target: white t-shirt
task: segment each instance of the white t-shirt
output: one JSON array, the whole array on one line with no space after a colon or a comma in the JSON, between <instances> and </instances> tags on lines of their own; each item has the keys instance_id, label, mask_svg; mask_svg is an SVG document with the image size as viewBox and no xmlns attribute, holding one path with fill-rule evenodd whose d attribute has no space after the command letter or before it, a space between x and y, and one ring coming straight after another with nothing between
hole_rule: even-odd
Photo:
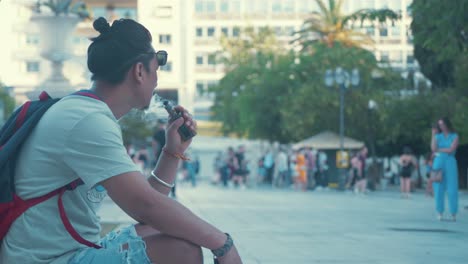
<instances>
[{"instance_id":1,"label":"white t-shirt","mask_svg":"<svg viewBox=\"0 0 468 264\"><path fill-rule=\"evenodd\" d=\"M277 154L277 168L278 172L283 172L287 171L288 167L287 160L287 156L285 152L281 151Z\"/></svg>"},{"instance_id":2,"label":"white t-shirt","mask_svg":"<svg viewBox=\"0 0 468 264\"><path fill-rule=\"evenodd\" d=\"M110 109L104 102L84 96L73 95L63 98L47 111L23 146L17 162L15 180L16 192L21 198L26 199L40 196L67 184L80 177L85 183L73 191L66 191L63 197L64 208L72 225L83 238L95 243L100 239L100 220L96 213L107 192L99 183L104 180L123 173L139 170L128 155L122 142L121 129ZM74 240L66 230L60 218L57 203L57 196L29 209L14 222L2 243L0 254L0 263L50 263L59 264L66 263L78 248L85 247Z\"/></svg>"}]
</instances>

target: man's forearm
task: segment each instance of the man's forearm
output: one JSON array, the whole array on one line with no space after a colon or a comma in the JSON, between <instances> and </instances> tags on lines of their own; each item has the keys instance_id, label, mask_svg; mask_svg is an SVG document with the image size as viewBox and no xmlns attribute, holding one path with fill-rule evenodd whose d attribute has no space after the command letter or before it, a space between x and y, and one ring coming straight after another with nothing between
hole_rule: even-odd
<instances>
[{"instance_id":1,"label":"man's forearm","mask_svg":"<svg viewBox=\"0 0 468 264\"><path fill-rule=\"evenodd\" d=\"M156 166L153 171L155 175L163 181L169 184L173 184L176 180L176 176L179 163L179 159L175 157L169 155L162 151ZM154 177L150 177L149 182L153 188L163 194L168 195L171 189L159 183Z\"/></svg>"},{"instance_id":2,"label":"man's forearm","mask_svg":"<svg viewBox=\"0 0 468 264\"><path fill-rule=\"evenodd\" d=\"M141 217L145 223L149 225L163 233L190 241L196 244L209 249L215 249L220 247L224 244L226 237L224 233L194 214L188 209L181 204L168 198L163 199L159 198L155 198L151 204L147 204L145 210L141 210L145 213Z\"/></svg>"}]
</instances>

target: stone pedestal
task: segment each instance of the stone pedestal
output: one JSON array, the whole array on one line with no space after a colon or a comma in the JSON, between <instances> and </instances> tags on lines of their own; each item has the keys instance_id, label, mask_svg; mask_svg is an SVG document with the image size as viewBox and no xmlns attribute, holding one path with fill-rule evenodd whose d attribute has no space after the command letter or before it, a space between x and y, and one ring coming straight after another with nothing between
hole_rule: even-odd
<instances>
[{"instance_id":1,"label":"stone pedestal","mask_svg":"<svg viewBox=\"0 0 468 264\"><path fill-rule=\"evenodd\" d=\"M41 83L32 91L27 93L27 96L31 99L37 99L37 97L42 91L46 91L53 97L62 97L75 91L67 78L63 75L63 68L64 62L72 56L72 49L71 38L77 24L81 20L78 16L70 14L66 15L46 15L36 14L31 18L31 22L39 26L40 32L40 48L42 57L51 62L52 66L52 70L50 76Z\"/></svg>"}]
</instances>

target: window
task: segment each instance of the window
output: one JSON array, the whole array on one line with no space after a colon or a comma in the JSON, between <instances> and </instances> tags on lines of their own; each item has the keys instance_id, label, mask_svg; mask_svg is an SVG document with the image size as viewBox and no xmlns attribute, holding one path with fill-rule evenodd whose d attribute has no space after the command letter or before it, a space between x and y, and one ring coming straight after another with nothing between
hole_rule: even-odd
<instances>
[{"instance_id":1,"label":"window","mask_svg":"<svg viewBox=\"0 0 468 264\"><path fill-rule=\"evenodd\" d=\"M160 34L159 37L159 43L162 44L171 44L171 35L169 34Z\"/></svg>"},{"instance_id":2,"label":"window","mask_svg":"<svg viewBox=\"0 0 468 264\"><path fill-rule=\"evenodd\" d=\"M208 64L211 65L216 65L216 56L211 54L209 55L208 56Z\"/></svg>"},{"instance_id":3,"label":"window","mask_svg":"<svg viewBox=\"0 0 468 264\"><path fill-rule=\"evenodd\" d=\"M413 43L413 37L411 28L408 25L407 27L406 34L408 43L411 44Z\"/></svg>"},{"instance_id":4,"label":"window","mask_svg":"<svg viewBox=\"0 0 468 264\"><path fill-rule=\"evenodd\" d=\"M245 11L248 15L249 14L255 13L256 9L256 2L254 1L247 1L245 7Z\"/></svg>"},{"instance_id":5,"label":"window","mask_svg":"<svg viewBox=\"0 0 468 264\"><path fill-rule=\"evenodd\" d=\"M199 37L203 37L203 29L204 28L198 27L196 29L196 36Z\"/></svg>"},{"instance_id":6,"label":"window","mask_svg":"<svg viewBox=\"0 0 468 264\"><path fill-rule=\"evenodd\" d=\"M410 54L408 54L407 57L407 63L409 64L413 64L415 60L414 57L414 55Z\"/></svg>"},{"instance_id":7,"label":"window","mask_svg":"<svg viewBox=\"0 0 468 264\"><path fill-rule=\"evenodd\" d=\"M167 62L166 65L162 66L160 66L159 70L161 71L168 72L172 72L172 62Z\"/></svg>"},{"instance_id":8,"label":"window","mask_svg":"<svg viewBox=\"0 0 468 264\"><path fill-rule=\"evenodd\" d=\"M208 81L207 82L207 88L209 92L212 88L214 88L218 83L218 81L214 80L210 80Z\"/></svg>"},{"instance_id":9,"label":"window","mask_svg":"<svg viewBox=\"0 0 468 264\"><path fill-rule=\"evenodd\" d=\"M39 43L39 36L35 34L30 34L26 35L26 44L29 45L38 45Z\"/></svg>"},{"instance_id":10,"label":"window","mask_svg":"<svg viewBox=\"0 0 468 264\"><path fill-rule=\"evenodd\" d=\"M205 92L205 82L203 81L197 80L196 83L196 87L197 95L201 95L200 96L204 94Z\"/></svg>"},{"instance_id":11,"label":"window","mask_svg":"<svg viewBox=\"0 0 468 264\"><path fill-rule=\"evenodd\" d=\"M231 0L230 8L230 12L232 13L236 13L239 14L240 12L241 4L239 0Z\"/></svg>"},{"instance_id":12,"label":"window","mask_svg":"<svg viewBox=\"0 0 468 264\"><path fill-rule=\"evenodd\" d=\"M201 55L197 55L196 58L196 64L199 65L203 65L204 63L204 57Z\"/></svg>"},{"instance_id":13,"label":"window","mask_svg":"<svg viewBox=\"0 0 468 264\"><path fill-rule=\"evenodd\" d=\"M272 4L272 12L275 13L281 13L282 11L282 7L281 0L274 0Z\"/></svg>"},{"instance_id":14,"label":"window","mask_svg":"<svg viewBox=\"0 0 468 264\"><path fill-rule=\"evenodd\" d=\"M383 37L388 36L388 29L384 27L385 28L380 28L379 32L380 30L380 36Z\"/></svg>"},{"instance_id":15,"label":"window","mask_svg":"<svg viewBox=\"0 0 468 264\"><path fill-rule=\"evenodd\" d=\"M215 1L207 1L206 4L206 12L209 13L213 13L217 10L216 9Z\"/></svg>"},{"instance_id":16,"label":"window","mask_svg":"<svg viewBox=\"0 0 468 264\"><path fill-rule=\"evenodd\" d=\"M364 9L375 9L374 0L359 0L359 1L352 2L355 3L355 10Z\"/></svg>"},{"instance_id":17,"label":"window","mask_svg":"<svg viewBox=\"0 0 468 264\"><path fill-rule=\"evenodd\" d=\"M391 31L392 36L400 36L400 26L396 25L398 26L392 26Z\"/></svg>"},{"instance_id":18,"label":"window","mask_svg":"<svg viewBox=\"0 0 468 264\"><path fill-rule=\"evenodd\" d=\"M29 73L36 73L40 71L40 63L37 61L27 61L26 64L26 71Z\"/></svg>"},{"instance_id":19,"label":"window","mask_svg":"<svg viewBox=\"0 0 468 264\"><path fill-rule=\"evenodd\" d=\"M216 1L214 0L196 0L195 3L195 11L197 14L212 13L216 12Z\"/></svg>"},{"instance_id":20,"label":"window","mask_svg":"<svg viewBox=\"0 0 468 264\"><path fill-rule=\"evenodd\" d=\"M220 6L220 11L223 13L228 13L229 11L229 2L225 0L223 1L221 1Z\"/></svg>"},{"instance_id":21,"label":"window","mask_svg":"<svg viewBox=\"0 0 468 264\"><path fill-rule=\"evenodd\" d=\"M215 33L215 28L213 27L208 27L207 32L207 36L210 37L214 37Z\"/></svg>"},{"instance_id":22,"label":"window","mask_svg":"<svg viewBox=\"0 0 468 264\"><path fill-rule=\"evenodd\" d=\"M383 62L388 62L389 60L389 52L385 51L382 51L381 53L381 57L380 61Z\"/></svg>"},{"instance_id":23,"label":"window","mask_svg":"<svg viewBox=\"0 0 468 264\"><path fill-rule=\"evenodd\" d=\"M199 0L197 0L195 3L195 12L198 13L203 13L204 10L203 5L203 1Z\"/></svg>"},{"instance_id":24,"label":"window","mask_svg":"<svg viewBox=\"0 0 468 264\"><path fill-rule=\"evenodd\" d=\"M229 36L229 29L226 27L222 27L221 30L222 34L226 36Z\"/></svg>"},{"instance_id":25,"label":"window","mask_svg":"<svg viewBox=\"0 0 468 264\"><path fill-rule=\"evenodd\" d=\"M234 28L233 29L233 37L238 37L240 34L240 28L236 27Z\"/></svg>"},{"instance_id":26,"label":"window","mask_svg":"<svg viewBox=\"0 0 468 264\"><path fill-rule=\"evenodd\" d=\"M374 36L375 32L375 29L372 27L366 27L366 34L370 36Z\"/></svg>"},{"instance_id":27,"label":"window","mask_svg":"<svg viewBox=\"0 0 468 264\"><path fill-rule=\"evenodd\" d=\"M315 0L303 0L299 1L298 11L302 13L309 13L315 11L319 11L319 7L316 2ZM360 1L355 1L358 2Z\"/></svg>"},{"instance_id":28,"label":"window","mask_svg":"<svg viewBox=\"0 0 468 264\"><path fill-rule=\"evenodd\" d=\"M402 1L400 0L387 0L387 4L388 8L394 10L392 11L398 12L402 10Z\"/></svg>"},{"instance_id":29,"label":"window","mask_svg":"<svg viewBox=\"0 0 468 264\"><path fill-rule=\"evenodd\" d=\"M283 7L283 11L286 13L293 13L295 11L294 0L286 0L284 3Z\"/></svg>"},{"instance_id":30,"label":"window","mask_svg":"<svg viewBox=\"0 0 468 264\"><path fill-rule=\"evenodd\" d=\"M268 13L269 9L269 0L258 0L254 2L258 3L257 4L256 9L256 13L264 14Z\"/></svg>"}]
</instances>

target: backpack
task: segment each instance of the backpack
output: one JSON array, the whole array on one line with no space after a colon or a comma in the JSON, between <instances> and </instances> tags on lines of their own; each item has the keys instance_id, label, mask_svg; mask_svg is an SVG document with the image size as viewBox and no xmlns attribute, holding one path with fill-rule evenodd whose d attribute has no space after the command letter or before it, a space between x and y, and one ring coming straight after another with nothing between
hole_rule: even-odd
<instances>
[{"instance_id":1,"label":"backpack","mask_svg":"<svg viewBox=\"0 0 468 264\"><path fill-rule=\"evenodd\" d=\"M51 98L46 92L42 92L38 100L26 102L10 116L0 131L0 244L6 235L13 222L23 213L31 207L49 199L54 196L58 195L58 206L61 219L66 229L69 233L76 241L89 247L100 248L101 247L81 237L72 226L66 214L63 206L62 197L65 191L69 190L71 191L83 183L81 179L78 179L49 193L42 196L25 200L16 195L14 182L15 168L15 164L23 144L34 129L45 112L54 104L60 100L60 98ZM100 100L95 94L82 90L73 94L91 97Z\"/></svg>"}]
</instances>

